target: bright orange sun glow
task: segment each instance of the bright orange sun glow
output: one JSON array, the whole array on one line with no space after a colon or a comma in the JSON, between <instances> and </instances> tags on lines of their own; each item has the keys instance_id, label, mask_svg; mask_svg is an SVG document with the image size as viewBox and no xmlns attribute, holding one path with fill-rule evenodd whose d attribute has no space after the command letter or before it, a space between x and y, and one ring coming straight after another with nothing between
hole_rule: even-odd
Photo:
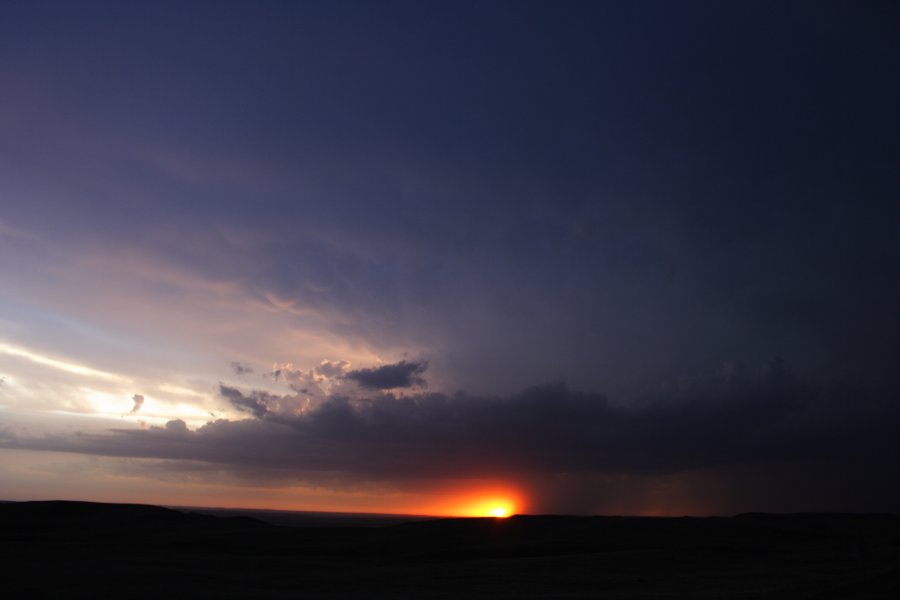
<instances>
[{"instance_id":1,"label":"bright orange sun glow","mask_svg":"<svg viewBox=\"0 0 900 600\"><path fill-rule=\"evenodd\" d=\"M494 497L482 498L478 499L467 506L464 506L461 512L463 516L505 518L517 513L519 502L513 500L508 497Z\"/></svg>"},{"instance_id":2,"label":"bright orange sun glow","mask_svg":"<svg viewBox=\"0 0 900 600\"><path fill-rule=\"evenodd\" d=\"M441 492L444 501L418 510L423 514L427 514L454 517L482 517L505 518L527 511L528 507L527 496L516 486L502 483L483 482L451 488L444 488Z\"/></svg>"}]
</instances>

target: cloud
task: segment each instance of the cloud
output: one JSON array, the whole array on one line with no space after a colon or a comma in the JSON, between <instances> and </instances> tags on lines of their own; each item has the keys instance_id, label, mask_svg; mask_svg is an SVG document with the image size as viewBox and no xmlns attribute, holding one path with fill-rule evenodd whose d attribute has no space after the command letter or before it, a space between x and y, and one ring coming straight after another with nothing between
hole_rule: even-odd
<instances>
[{"instance_id":1,"label":"cloud","mask_svg":"<svg viewBox=\"0 0 900 600\"><path fill-rule=\"evenodd\" d=\"M135 394L131 397L134 403L133 408L124 416L131 416L136 414L140 410L144 403L144 396L140 394Z\"/></svg>"},{"instance_id":2,"label":"cloud","mask_svg":"<svg viewBox=\"0 0 900 600\"><path fill-rule=\"evenodd\" d=\"M184 421L179 419L168 421L165 425L165 431L172 434L181 436L189 433L189 429Z\"/></svg>"},{"instance_id":3,"label":"cloud","mask_svg":"<svg viewBox=\"0 0 900 600\"><path fill-rule=\"evenodd\" d=\"M233 371L236 375L241 376L254 373L254 369L251 365L235 361L231 363L231 367Z\"/></svg>"},{"instance_id":4,"label":"cloud","mask_svg":"<svg viewBox=\"0 0 900 600\"><path fill-rule=\"evenodd\" d=\"M315 368L315 372L325 377L332 378L339 378L345 375L351 365L350 361L342 360L338 360L334 361L330 360L324 360Z\"/></svg>"},{"instance_id":5,"label":"cloud","mask_svg":"<svg viewBox=\"0 0 900 600\"><path fill-rule=\"evenodd\" d=\"M300 394L283 396L220 385L221 396L253 418L239 421L219 419L190 432L180 426L152 427L145 431L119 430L106 434L6 439L5 446L120 456L206 461L241 471L263 469L277 477L315 479L325 473L338 477L383 480L596 473L641 475L675 473L688 470L774 464L797 460L859 462L876 471L900 450L900 444L890 429L900 415L896 404L849 386L814 387L800 381L778 363L756 375L739 372L681 382L659 391L633 406L616 405L603 394L574 391L560 383L537 386L511 396L424 393L402 396L379 392L363 399L333 396L314 406ZM171 436L177 429L182 441L173 446Z\"/></svg>"},{"instance_id":6,"label":"cloud","mask_svg":"<svg viewBox=\"0 0 900 600\"><path fill-rule=\"evenodd\" d=\"M241 411L250 413L257 418L264 418L269 412L269 407L277 402L277 397L266 392L259 391L255 391L246 396L237 389L220 384L220 394L225 398L236 408Z\"/></svg>"},{"instance_id":7,"label":"cloud","mask_svg":"<svg viewBox=\"0 0 900 600\"><path fill-rule=\"evenodd\" d=\"M354 381L361 387L368 390L387 390L401 388L421 387L425 385L425 381L421 376L426 370L428 365L427 361L417 361L411 362L405 361L373 368L365 368L347 372L345 378Z\"/></svg>"},{"instance_id":8,"label":"cloud","mask_svg":"<svg viewBox=\"0 0 900 600\"><path fill-rule=\"evenodd\" d=\"M278 395L263 391L255 391L245 394L235 388L220 384L220 395L229 401L234 407L259 419L271 416L273 417L279 415L283 417L300 414L309 409L311 405L309 399L300 395Z\"/></svg>"},{"instance_id":9,"label":"cloud","mask_svg":"<svg viewBox=\"0 0 900 600\"><path fill-rule=\"evenodd\" d=\"M333 488L375 483L403 489L433 488L442 482L481 479L525 482L541 510L596 510L594 501L609 510L630 513L629 502L638 495L681 499L679 506L705 506L706 511L722 511L722 506L806 510L900 510L900 441L894 431L900 412L894 397L853 384L814 385L804 382L778 361L759 371L735 365L714 375L674 380L628 406L613 402L605 394L578 391L558 382L528 388L517 394L501 396L430 393L395 394L377 391L361 397L332 395L314 403L303 393L281 395L220 385L221 397L250 417L242 420L217 419L191 431L182 420L142 429L120 429L102 433L59 434L39 437L10 432L0 441L0 447L161 460L172 470L207 467L211 474L226 472L252 486L262 481L289 484L297 481ZM730 490L743 490L737 498Z\"/></svg>"},{"instance_id":10,"label":"cloud","mask_svg":"<svg viewBox=\"0 0 900 600\"><path fill-rule=\"evenodd\" d=\"M50 367L62 371L78 375L110 380L124 380L121 376L73 363L53 358L36 353L24 348L4 344L0 344L0 353L23 358L34 363Z\"/></svg>"},{"instance_id":11,"label":"cloud","mask_svg":"<svg viewBox=\"0 0 900 600\"><path fill-rule=\"evenodd\" d=\"M322 398L333 393L349 393L353 391L344 386L345 375L348 371L351 364L348 360L323 360L316 367L307 370L297 369L290 363L275 363L270 376L276 381L286 383L293 391L313 397Z\"/></svg>"}]
</instances>

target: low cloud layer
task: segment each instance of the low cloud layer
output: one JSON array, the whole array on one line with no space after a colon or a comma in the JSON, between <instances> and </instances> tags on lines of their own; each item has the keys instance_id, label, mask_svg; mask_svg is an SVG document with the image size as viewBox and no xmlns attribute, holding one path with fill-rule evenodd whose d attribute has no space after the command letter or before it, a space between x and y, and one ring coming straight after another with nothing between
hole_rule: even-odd
<instances>
[{"instance_id":1,"label":"low cloud layer","mask_svg":"<svg viewBox=\"0 0 900 600\"><path fill-rule=\"evenodd\" d=\"M661 476L712 469L727 474L749 469L784 473L787 464L816 464L826 479L831 468L852 468L859 480L873 482L896 476L900 442L894 434L900 411L894 402L849 386L816 387L800 381L778 362L759 375L737 368L719 376L681 382L646 398L639 406L619 406L602 394L573 391L561 383L532 387L516 395L501 397L425 393L401 396L381 392L362 399L333 396L312 407L303 395L280 395L221 386L221 396L253 418L237 421L217 420L190 432L180 420L144 431L116 430L106 434L27 438L8 435L1 444L6 447L207 463L239 474L311 481L333 480L401 482L502 476L522 481L548 477Z\"/></svg>"}]
</instances>

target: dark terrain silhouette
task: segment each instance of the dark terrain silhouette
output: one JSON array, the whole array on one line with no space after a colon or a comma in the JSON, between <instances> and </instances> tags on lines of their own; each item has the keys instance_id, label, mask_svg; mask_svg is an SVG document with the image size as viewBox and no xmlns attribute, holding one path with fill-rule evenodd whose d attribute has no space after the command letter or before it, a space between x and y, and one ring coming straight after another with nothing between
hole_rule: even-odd
<instances>
[{"instance_id":1,"label":"dark terrain silhouette","mask_svg":"<svg viewBox=\"0 0 900 600\"><path fill-rule=\"evenodd\" d=\"M900 598L900 517L892 515L807 514L782 515L748 514L730 518L680 518L517 516L506 519L482 518L417 521L381 527L280 527L247 517L220 517L152 506L55 501L0 504L1 572L5 597L243 598Z\"/></svg>"}]
</instances>

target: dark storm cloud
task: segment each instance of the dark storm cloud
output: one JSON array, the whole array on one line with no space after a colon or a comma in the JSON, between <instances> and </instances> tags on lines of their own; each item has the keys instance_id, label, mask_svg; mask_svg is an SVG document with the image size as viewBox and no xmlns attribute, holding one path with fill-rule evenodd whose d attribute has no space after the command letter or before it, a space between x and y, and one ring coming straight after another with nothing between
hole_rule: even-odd
<instances>
[{"instance_id":1,"label":"dark storm cloud","mask_svg":"<svg viewBox=\"0 0 900 600\"><path fill-rule=\"evenodd\" d=\"M426 381L420 376L427 370L428 363L424 361L407 361L403 360L395 364L390 364L372 368L367 368L348 371L344 377L355 382L361 387L368 390L387 390L399 388L423 387Z\"/></svg>"},{"instance_id":2,"label":"dark storm cloud","mask_svg":"<svg viewBox=\"0 0 900 600\"><path fill-rule=\"evenodd\" d=\"M776 469L784 478L786 464L815 463L822 472L854 466L857 484L879 481L895 472L900 440L895 434L900 409L895 401L852 386L818 387L802 382L777 362L760 374L736 367L716 376L676 382L645 399L641 406L616 406L603 394L576 392L561 384L538 386L508 397L431 394L402 396L381 393L359 401L335 396L308 410L295 411L296 398L221 386L221 395L256 418L239 421L217 420L190 432L178 421L144 431L117 430L105 435L50 436L45 438L6 437L2 446L208 463L213 467L275 478L317 481L322 479L399 481L503 476L517 478L596 475L663 476L712 468L727 475L745 469Z\"/></svg>"},{"instance_id":3,"label":"dark storm cloud","mask_svg":"<svg viewBox=\"0 0 900 600\"><path fill-rule=\"evenodd\" d=\"M0 175L11 192L30 200L8 206L3 218L54 243L121 236L120 241L205 279L231 282L255 299L324 324L329 333L376 348L438 347L430 367L462 388L512 392L525 371L541 381L561 376L583 388L622 390L635 382L692 370L733 353L761 361L775 348L805 372L889 380L900 348L897 264L897 138L900 80L883 75L898 70L896 18L888 3L649 3L516 3L515 19L503 3L362 3L350 11L302 2L271 9L247 3L210 7L181 3L161 11L135 2L111 15L104 3L63 3L51 12L20 3L0 20L0 38L23 65L0 70L4 90L0 123ZM22 251L0 254L13 270L32 256Z\"/></svg>"}]
</instances>

